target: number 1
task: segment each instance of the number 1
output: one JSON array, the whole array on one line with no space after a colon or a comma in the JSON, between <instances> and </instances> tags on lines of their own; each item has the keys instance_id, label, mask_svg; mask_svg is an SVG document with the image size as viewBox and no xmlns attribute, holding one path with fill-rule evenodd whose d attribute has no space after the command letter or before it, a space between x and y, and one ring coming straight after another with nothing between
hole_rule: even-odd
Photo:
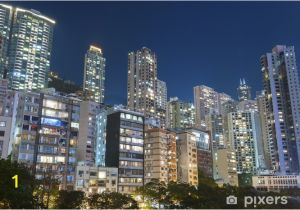
<instances>
[{"instance_id":1,"label":"number 1","mask_svg":"<svg viewBox=\"0 0 300 210\"><path fill-rule=\"evenodd\" d=\"M18 188L18 175L16 175L11 178L15 180L15 188Z\"/></svg>"}]
</instances>

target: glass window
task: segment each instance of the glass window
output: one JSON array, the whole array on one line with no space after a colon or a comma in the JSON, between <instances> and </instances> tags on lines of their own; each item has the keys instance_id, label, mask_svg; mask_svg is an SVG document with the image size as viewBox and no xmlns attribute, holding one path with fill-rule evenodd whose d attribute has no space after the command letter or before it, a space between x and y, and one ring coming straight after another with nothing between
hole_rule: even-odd
<instances>
[{"instance_id":1,"label":"glass window","mask_svg":"<svg viewBox=\"0 0 300 210\"><path fill-rule=\"evenodd\" d=\"M4 121L0 121L0 127L5 127L6 126L6 122Z\"/></svg>"}]
</instances>

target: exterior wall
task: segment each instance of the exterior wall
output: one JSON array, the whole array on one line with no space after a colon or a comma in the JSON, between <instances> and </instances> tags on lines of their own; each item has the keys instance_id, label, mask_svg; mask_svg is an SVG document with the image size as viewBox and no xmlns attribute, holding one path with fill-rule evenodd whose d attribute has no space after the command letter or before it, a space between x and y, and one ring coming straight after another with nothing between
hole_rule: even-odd
<instances>
[{"instance_id":1,"label":"exterior wall","mask_svg":"<svg viewBox=\"0 0 300 210\"><path fill-rule=\"evenodd\" d=\"M12 151L12 159L25 163L32 167L37 179L41 179L46 175L58 178L61 183L61 188L66 189L73 189L75 179L76 149L78 132L76 124L76 119L75 114L79 115L74 107L78 106L77 102L65 97L54 95L50 95L42 93L16 93L17 103L14 115L15 121L11 139L9 147Z\"/></svg>"},{"instance_id":2,"label":"exterior wall","mask_svg":"<svg viewBox=\"0 0 300 210\"><path fill-rule=\"evenodd\" d=\"M78 152L77 157L79 161L84 161L87 163L93 164L95 163L96 153L95 155L96 149L96 142L97 138L96 131L97 133L96 126L96 118L97 114L99 114L101 110L101 105L95 102L91 101L82 101L80 104L80 112L79 131Z\"/></svg>"},{"instance_id":3,"label":"exterior wall","mask_svg":"<svg viewBox=\"0 0 300 210\"><path fill-rule=\"evenodd\" d=\"M177 133L177 139L176 143L177 147L177 160L178 158L177 167L177 177L179 182L186 183L196 186L198 185L198 175L197 156L197 152L196 139L195 135L189 132L180 132L182 133Z\"/></svg>"},{"instance_id":4,"label":"exterior wall","mask_svg":"<svg viewBox=\"0 0 300 210\"><path fill-rule=\"evenodd\" d=\"M215 156L214 157L214 178L219 185L228 184L234 186L238 186L238 182L237 167L236 161L235 152L230 150L231 149L218 149Z\"/></svg>"},{"instance_id":5,"label":"exterior wall","mask_svg":"<svg viewBox=\"0 0 300 210\"><path fill-rule=\"evenodd\" d=\"M17 90L37 90L47 88L48 84L48 73L50 69L50 60L52 47L53 31L55 22L37 11L33 10L26 10L15 7L14 11L12 24L10 45L8 55L8 72L7 77L10 82L10 88ZM31 23L31 27L27 26ZM31 40L28 42L25 40ZM27 60L24 60L25 56Z\"/></svg>"},{"instance_id":6,"label":"exterior wall","mask_svg":"<svg viewBox=\"0 0 300 210\"><path fill-rule=\"evenodd\" d=\"M180 100L176 97L172 98L170 98L170 100L167 104L167 128L174 129L183 129L190 128L195 126L195 109L193 104L192 103L188 103Z\"/></svg>"},{"instance_id":7,"label":"exterior wall","mask_svg":"<svg viewBox=\"0 0 300 210\"><path fill-rule=\"evenodd\" d=\"M277 46L272 49L272 53L268 53L261 57L261 63L263 78L263 85L266 92L266 102L268 134L269 154L271 165L271 169L281 175L285 175L299 173L300 169L300 124L299 126L300 118L299 110L300 108L300 88L294 48L293 46Z\"/></svg>"},{"instance_id":8,"label":"exterior wall","mask_svg":"<svg viewBox=\"0 0 300 210\"><path fill-rule=\"evenodd\" d=\"M156 114L157 80L157 62L156 55L149 48L143 47L142 49L135 52L130 52L128 55L128 67L127 100L127 104L129 109L134 111L143 112L146 118L153 117L157 117Z\"/></svg>"},{"instance_id":9,"label":"exterior wall","mask_svg":"<svg viewBox=\"0 0 300 210\"><path fill-rule=\"evenodd\" d=\"M106 143L106 154L105 161L107 167L118 167L118 192L123 193L133 193L138 187L143 186L144 180L144 118L141 113L129 111L124 109L120 109L115 112L107 115Z\"/></svg>"},{"instance_id":10,"label":"exterior wall","mask_svg":"<svg viewBox=\"0 0 300 210\"><path fill-rule=\"evenodd\" d=\"M105 77L105 64L106 60L103 56L102 50L99 48L91 45L85 56L84 74L83 89L85 91L87 91L91 93L90 101L91 100L92 100L98 103L103 103L104 101L105 85L104 87Z\"/></svg>"},{"instance_id":11,"label":"exterior wall","mask_svg":"<svg viewBox=\"0 0 300 210\"><path fill-rule=\"evenodd\" d=\"M88 195L96 193L111 192L117 192L118 180L117 182L118 176L118 168L100 167L90 166L80 163L79 162L76 168L76 181L75 190L78 190L83 191Z\"/></svg>"},{"instance_id":12,"label":"exterior wall","mask_svg":"<svg viewBox=\"0 0 300 210\"><path fill-rule=\"evenodd\" d=\"M11 132L12 123L12 119L13 118L9 117L0 116L0 151L1 159L6 159L9 154L9 144Z\"/></svg>"},{"instance_id":13,"label":"exterior wall","mask_svg":"<svg viewBox=\"0 0 300 210\"><path fill-rule=\"evenodd\" d=\"M163 129L153 128L145 132L145 156L144 163L145 183L151 182L151 179L158 179L159 181L167 183L171 181L176 182L177 180L177 174L176 151L176 134L172 132Z\"/></svg>"},{"instance_id":14,"label":"exterior wall","mask_svg":"<svg viewBox=\"0 0 300 210\"><path fill-rule=\"evenodd\" d=\"M1 33L0 38L0 79L4 78L4 74L6 73L7 67L7 61L9 40L10 36L11 24L12 20L13 8L10 6L2 4L0 4L0 29Z\"/></svg>"},{"instance_id":15,"label":"exterior wall","mask_svg":"<svg viewBox=\"0 0 300 210\"><path fill-rule=\"evenodd\" d=\"M261 139L259 123L257 113L253 112L233 112L228 114L229 136L231 148L236 152L237 170L238 173L256 173L261 164L259 160L259 156L261 148Z\"/></svg>"},{"instance_id":16,"label":"exterior wall","mask_svg":"<svg viewBox=\"0 0 300 210\"><path fill-rule=\"evenodd\" d=\"M279 191L284 189L295 188L300 188L300 176L298 175L286 175L282 176L253 176L252 179L252 186L258 190L263 191Z\"/></svg>"}]
</instances>

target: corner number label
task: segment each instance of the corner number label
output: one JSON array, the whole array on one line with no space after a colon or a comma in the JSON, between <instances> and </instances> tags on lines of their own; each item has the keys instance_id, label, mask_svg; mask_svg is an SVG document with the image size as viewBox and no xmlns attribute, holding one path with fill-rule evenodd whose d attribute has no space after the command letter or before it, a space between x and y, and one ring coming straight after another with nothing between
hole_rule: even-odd
<instances>
[{"instance_id":1,"label":"corner number label","mask_svg":"<svg viewBox=\"0 0 300 210\"><path fill-rule=\"evenodd\" d=\"M18 188L18 175L16 175L11 178L14 180L15 180L15 188Z\"/></svg>"}]
</instances>

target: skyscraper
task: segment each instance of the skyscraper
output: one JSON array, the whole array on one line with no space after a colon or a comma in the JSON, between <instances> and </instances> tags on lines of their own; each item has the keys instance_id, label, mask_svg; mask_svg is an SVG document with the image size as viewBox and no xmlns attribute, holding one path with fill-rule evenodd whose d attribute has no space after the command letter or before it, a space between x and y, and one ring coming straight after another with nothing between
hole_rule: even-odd
<instances>
[{"instance_id":1,"label":"skyscraper","mask_svg":"<svg viewBox=\"0 0 300 210\"><path fill-rule=\"evenodd\" d=\"M170 98L170 100L167 104L167 128L176 129L181 129L190 128L194 127L195 123L195 109L193 104L181 100L176 97L172 97L174 98Z\"/></svg>"},{"instance_id":2,"label":"skyscraper","mask_svg":"<svg viewBox=\"0 0 300 210\"><path fill-rule=\"evenodd\" d=\"M239 101L250 100L251 100L251 87L246 84L245 79L240 79L240 84L238 88L237 87L238 97Z\"/></svg>"},{"instance_id":3,"label":"skyscraper","mask_svg":"<svg viewBox=\"0 0 300 210\"><path fill-rule=\"evenodd\" d=\"M46 88L48 84L48 72L50 68L50 60L52 45L53 29L55 21L43 15L39 12L35 10L28 10L17 8L14 9L13 17L8 56L8 69L7 76L10 82L10 88L17 90L34 90Z\"/></svg>"},{"instance_id":4,"label":"skyscraper","mask_svg":"<svg viewBox=\"0 0 300 210\"><path fill-rule=\"evenodd\" d=\"M98 103L103 103L104 101L104 95L105 67L105 63L106 59L103 56L102 50L99 48L95 46L91 45L85 56L84 73L83 90L89 92L91 97L90 99Z\"/></svg>"},{"instance_id":5,"label":"skyscraper","mask_svg":"<svg viewBox=\"0 0 300 210\"><path fill-rule=\"evenodd\" d=\"M156 112L157 116L160 120L160 123L162 127L165 127L166 125L166 119L167 101L167 89L166 82L162 81L157 79L156 88Z\"/></svg>"},{"instance_id":6,"label":"skyscraper","mask_svg":"<svg viewBox=\"0 0 300 210\"><path fill-rule=\"evenodd\" d=\"M214 114L218 114L222 112L222 104L228 101L233 100L230 96L224 93L219 93L212 88L202 85L200 86L195 86L194 89L194 101L196 117L196 127L202 129L206 129L207 126L205 122L205 116L214 113Z\"/></svg>"},{"instance_id":7,"label":"skyscraper","mask_svg":"<svg viewBox=\"0 0 300 210\"><path fill-rule=\"evenodd\" d=\"M267 140L269 149L269 155L272 169L283 175L290 174L299 173L300 147L300 99L300 88L294 48L293 46L278 45L273 48L271 53L261 56L261 63L263 78L263 84L265 92L265 97L268 132Z\"/></svg>"},{"instance_id":8,"label":"skyscraper","mask_svg":"<svg viewBox=\"0 0 300 210\"><path fill-rule=\"evenodd\" d=\"M0 4L0 79L3 78L5 73L6 73L7 63L7 57L10 34L11 24L12 19L12 15L13 11L11 6Z\"/></svg>"},{"instance_id":9,"label":"skyscraper","mask_svg":"<svg viewBox=\"0 0 300 210\"><path fill-rule=\"evenodd\" d=\"M236 155L237 167L237 173L250 173L255 174L258 168L262 167L260 160L264 158L260 157L262 148L258 114L255 112L243 112L239 111L237 112L232 112L228 114L228 121L229 139L231 148L235 151Z\"/></svg>"},{"instance_id":10,"label":"skyscraper","mask_svg":"<svg viewBox=\"0 0 300 210\"><path fill-rule=\"evenodd\" d=\"M147 118L150 117L156 117L156 96L157 74L157 64L156 55L149 48L143 47L142 49L135 52L130 52L128 55L128 69L127 104L130 110L143 112Z\"/></svg>"}]
</instances>

